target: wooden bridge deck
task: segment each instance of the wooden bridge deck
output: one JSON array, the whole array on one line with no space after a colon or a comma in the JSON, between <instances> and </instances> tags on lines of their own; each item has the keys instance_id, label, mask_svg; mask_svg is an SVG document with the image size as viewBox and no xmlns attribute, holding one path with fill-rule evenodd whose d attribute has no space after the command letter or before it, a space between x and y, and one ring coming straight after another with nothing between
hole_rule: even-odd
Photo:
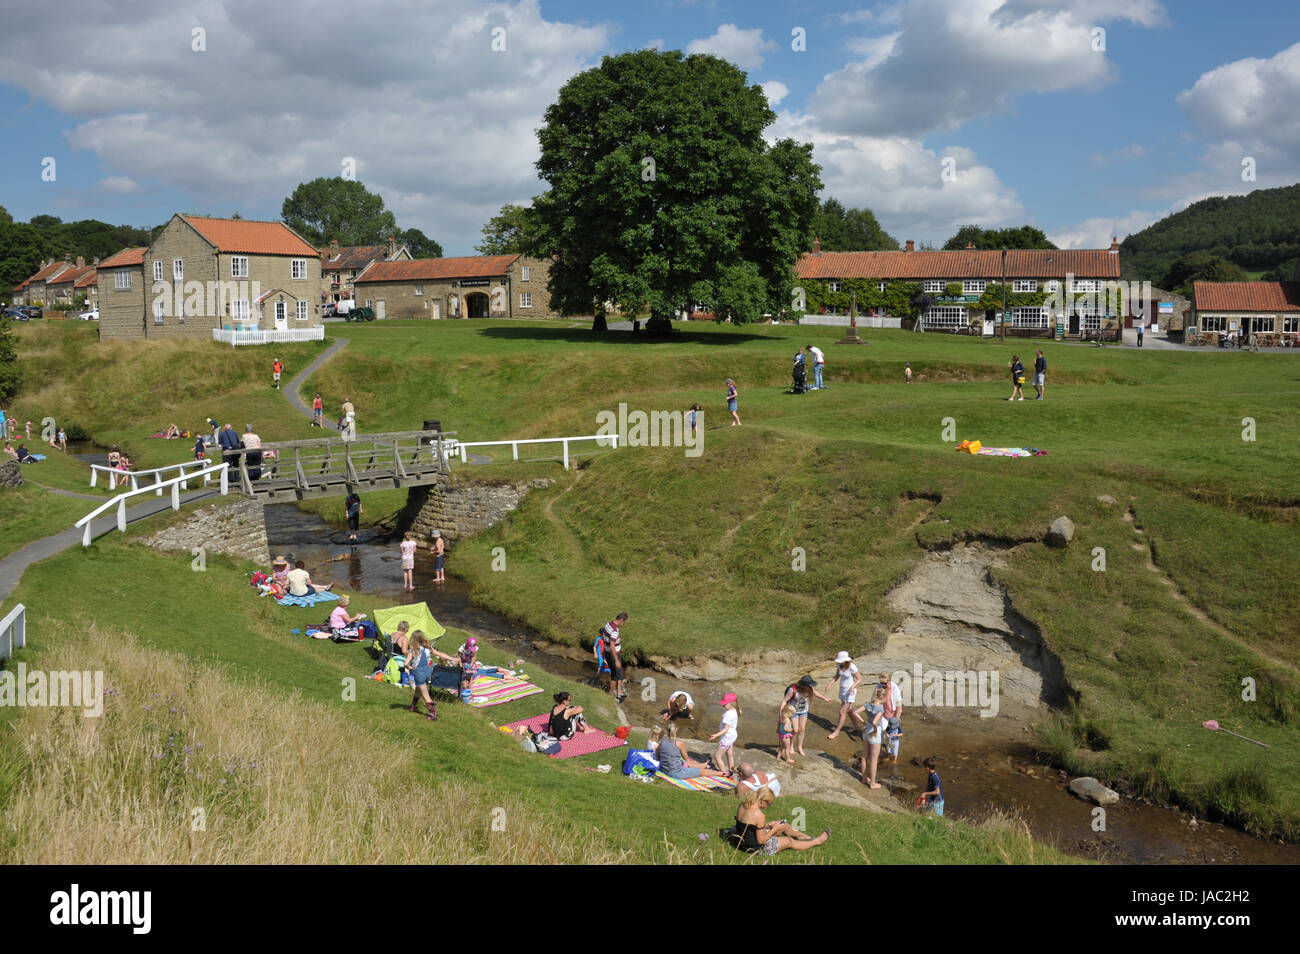
<instances>
[{"instance_id":1,"label":"wooden bridge deck","mask_svg":"<svg viewBox=\"0 0 1300 954\"><path fill-rule=\"evenodd\" d=\"M268 504L341 495L353 492L428 486L449 472L448 456L451 451L453 434L434 431L417 431L369 435L353 441L337 437L263 444L259 461L255 451L228 452L226 459L239 458L236 471L240 490L248 497Z\"/></svg>"}]
</instances>

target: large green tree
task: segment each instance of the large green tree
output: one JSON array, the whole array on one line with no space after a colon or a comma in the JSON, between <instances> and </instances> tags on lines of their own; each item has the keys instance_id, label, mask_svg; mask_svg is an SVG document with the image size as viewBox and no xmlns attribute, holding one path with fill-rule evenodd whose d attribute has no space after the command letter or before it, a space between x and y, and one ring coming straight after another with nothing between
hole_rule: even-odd
<instances>
[{"instance_id":1,"label":"large green tree","mask_svg":"<svg viewBox=\"0 0 1300 954\"><path fill-rule=\"evenodd\" d=\"M441 245L435 240L428 237L420 230L416 228L410 228L397 234L398 242L405 245L413 258L442 258L444 253Z\"/></svg>"},{"instance_id":2,"label":"large green tree","mask_svg":"<svg viewBox=\"0 0 1300 954\"><path fill-rule=\"evenodd\" d=\"M21 374L19 368L15 338L11 329L11 322L8 317L0 316L0 405L7 406L19 391Z\"/></svg>"},{"instance_id":3,"label":"large green tree","mask_svg":"<svg viewBox=\"0 0 1300 954\"><path fill-rule=\"evenodd\" d=\"M475 248L481 255L523 254L529 250L532 239L530 227L530 208L517 204L507 204L502 206L499 213L491 218L482 228L483 239Z\"/></svg>"},{"instance_id":4,"label":"large green tree","mask_svg":"<svg viewBox=\"0 0 1300 954\"><path fill-rule=\"evenodd\" d=\"M1192 298L1193 282L1200 281L1226 282L1233 281L1245 281L1249 277L1241 267L1220 256L1204 251L1198 251L1183 256L1176 260L1160 282L1160 286L1188 298Z\"/></svg>"},{"instance_id":5,"label":"large green tree","mask_svg":"<svg viewBox=\"0 0 1300 954\"><path fill-rule=\"evenodd\" d=\"M991 250L1004 248L1013 249L1053 249L1057 248L1040 229L1028 225L1001 229L985 229L976 225L963 225L943 246L943 250L965 250L968 244L973 245L975 249Z\"/></svg>"},{"instance_id":6,"label":"large green tree","mask_svg":"<svg viewBox=\"0 0 1300 954\"><path fill-rule=\"evenodd\" d=\"M548 109L539 135L541 154L536 167L551 189L536 201L528 221L535 230L528 243L535 254L557 256L550 273L551 305L563 314L596 311L595 329L604 328L604 302L613 301L629 314L648 307L650 331L668 330L673 311L697 301L712 305L728 300L734 320L753 318L754 275L761 279L765 310L776 312L788 305L793 266L799 251L808 248L821 184L810 146L786 140L768 146L761 133L775 118L760 87L749 85L743 71L713 56L644 50L604 58L600 66L571 78Z\"/></svg>"},{"instance_id":7,"label":"large green tree","mask_svg":"<svg viewBox=\"0 0 1300 954\"><path fill-rule=\"evenodd\" d=\"M870 209L847 209L837 198L829 197L822 202L815 222L815 233L824 251L855 251L898 250L898 242L883 229Z\"/></svg>"},{"instance_id":8,"label":"large green tree","mask_svg":"<svg viewBox=\"0 0 1300 954\"><path fill-rule=\"evenodd\" d=\"M39 270L44 247L39 231L29 224L8 222L0 225L0 299L10 301L15 286Z\"/></svg>"},{"instance_id":9,"label":"large green tree","mask_svg":"<svg viewBox=\"0 0 1300 954\"><path fill-rule=\"evenodd\" d=\"M395 217L385 206L382 197L368 191L361 182L340 177L316 179L299 185L282 204L282 220L314 245L321 246L336 238L344 246L378 244L398 234Z\"/></svg>"}]
</instances>

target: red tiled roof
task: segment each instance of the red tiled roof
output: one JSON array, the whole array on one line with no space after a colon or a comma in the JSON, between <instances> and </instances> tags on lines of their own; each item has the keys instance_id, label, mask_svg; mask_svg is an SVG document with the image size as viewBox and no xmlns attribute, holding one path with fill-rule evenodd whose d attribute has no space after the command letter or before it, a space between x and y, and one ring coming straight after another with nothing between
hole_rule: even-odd
<instances>
[{"instance_id":1,"label":"red tiled roof","mask_svg":"<svg viewBox=\"0 0 1300 954\"><path fill-rule=\"evenodd\" d=\"M881 251L804 253L794 268L798 277L808 279L1000 279L1002 272L1001 250L972 250L954 251ZM1008 278L1064 278L1068 272L1083 278L1120 278L1119 255L1106 249L1083 250L1008 250L1006 272Z\"/></svg>"},{"instance_id":2,"label":"red tiled roof","mask_svg":"<svg viewBox=\"0 0 1300 954\"><path fill-rule=\"evenodd\" d=\"M519 256L514 255L467 257L431 259L420 259L389 262L376 262L357 278L356 283L403 281L433 281L481 277L493 277L505 275Z\"/></svg>"},{"instance_id":3,"label":"red tiled roof","mask_svg":"<svg viewBox=\"0 0 1300 954\"><path fill-rule=\"evenodd\" d=\"M46 285L57 285L69 283L75 284L77 280L83 277L89 272L94 272L95 266L72 266L54 278L47 280Z\"/></svg>"},{"instance_id":4,"label":"red tiled roof","mask_svg":"<svg viewBox=\"0 0 1300 954\"><path fill-rule=\"evenodd\" d=\"M98 266L100 270L113 267L142 266L147 247L132 247L124 249L100 262Z\"/></svg>"},{"instance_id":5,"label":"red tiled roof","mask_svg":"<svg viewBox=\"0 0 1300 954\"><path fill-rule=\"evenodd\" d=\"M358 268L362 268L374 261L384 261L387 257L387 244L355 246L346 247L340 245L337 257L330 257L330 248L319 249L322 256L322 269L326 271Z\"/></svg>"},{"instance_id":6,"label":"red tiled roof","mask_svg":"<svg viewBox=\"0 0 1300 954\"><path fill-rule=\"evenodd\" d=\"M98 273L97 268L92 267L87 270L87 272L74 283L74 288L80 288L92 286L97 284Z\"/></svg>"},{"instance_id":7,"label":"red tiled roof","mask_svg":"<svg viewBox=\"0 0 1300 954\"><path fill-rule=\"evenodd\" d=\"M192 226L221 252L245 253L249 254L305 256L319 259L319 252L285 225L283 223L182 216L184 220Z\"/></svg>"},{"instance_id":8,"label":"red tiled roof","mask_svg":"<svg viewBox=\"0 0 1300 954\"><path fill-rule=\"evenodd\" d=\"M1194 282L1193 296L1196 310L1249 311L1278 312L1300 311L1300 282L1292 281L1282 282L1249 281L1245 282Z\"/></svg>"},{"instance_id":9,"label":"red tiled roof","mask_svg":"<svg viewBox=\"0 0 1300 954\"><path fill-rule=\"evenodd\" d=\"M59 261L46 266L26 280L28 283L41 281L47 281L50 277L58 274L63 270L71 267L70 263Z\"/></svg>"}]
</instances>

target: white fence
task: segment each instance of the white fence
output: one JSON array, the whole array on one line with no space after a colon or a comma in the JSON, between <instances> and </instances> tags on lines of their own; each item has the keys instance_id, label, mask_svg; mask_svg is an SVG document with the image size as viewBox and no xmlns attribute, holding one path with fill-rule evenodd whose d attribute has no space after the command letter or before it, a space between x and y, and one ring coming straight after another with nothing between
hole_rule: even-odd
<instances>
[{"instance_id":1,"label":"white fence","mask_svg":"<svg viewBox=\"0 0 1300 954\"><path fill-rule=\"evenodd\" d=\"M120 484L130 483L132 490L140 490L140 479L152 475L155 482L145 488L155 488L157 495L161 496L165 472L176 471L176 476L186 479L199 476L189 471L201 471L212 466L211 461L197 460L141 471L121 471L105 465L91 465L92 471L90 486L95 488L100 471L107 474L109 490L114 489ZM210 473L203 481L205 485L211 481ZM188 489L187 485L183 483L181 489Z\"/></svg>"},{"instance_id":2,"label":"white fence","mask_svg":"<svg viewBox=\"0 0 1300 954\"><path fill-rule=\"evenodd\" d=\"M181 505L180 499L181 485L189 479L206 476L212 473L220 473L220 491L223 496L229 492L228 480L229 462L209 466L203 471L173 478L160 484L124 492L112 498L75 523L74 527L84 527L82 546L90 546L92 539L93 520L112 507L117 506L117 526L120 531L126 531L126 501L132 497L157 489L157 493L161 496L161 487L171 487L171 505L173 510L179 510Z\"/></svg>"},{"instance_id":3,"label":"white fence","mask_svg":"<svg viewBox=\"0 0 1300 954\"><path fill-rule=\"evenodd\" d=\"M555 438L459 443L457 449L462 463L468 463L467 449L487 447L510 446L512 450L512 460L519 461L519 446L524 445L549 444L562 444L562 458L564 469L569 469L570 454L569 449L570 442L595 440L598 445L605 444L616 450L618 444L618 434L595 435Z\"/></svg>"},{"instance_id":4,"label":"white fence","mask_svg":"<svg viewBox=\"0 0 1300 954\"><path fill-rule=\"evenodd\" d=\"M851 320L849 316L828 315L804 315L797 321L801 325L815 325L847 328L851 326ZM859 328L901 328L901 318L889 316L881 317L859 315L857 321Z\"/></svg>"},{"instance_id":5,"label":"white fence","mask_svg":"<svg viewBox=\"0 0 1300 954\"><path fill-rule=\"evenodd\" d=\"M23 648L25 644L25 606L20 603L11 610L0 623L0 660L9 658L15 650Z\"/></svg>"},{"instance_id":6,"label":"white fence","mask_svg":"<svg viewBox=\"0 0 1300 954\"><path fill-rule=\"evenodd\" d=\"M282 330L242 329L213 328L213 340L233 346L254 345L273 343L291 343L324 340L324 329L321 324L304 328L294 328Z\"/></svg>"}]
</instances>

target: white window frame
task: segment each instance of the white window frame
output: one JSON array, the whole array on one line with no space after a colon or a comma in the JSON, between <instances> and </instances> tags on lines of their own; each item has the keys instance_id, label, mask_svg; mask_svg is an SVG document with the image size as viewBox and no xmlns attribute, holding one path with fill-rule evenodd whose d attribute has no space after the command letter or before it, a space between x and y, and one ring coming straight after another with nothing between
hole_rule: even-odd
<instances>
[{"instance_id":1,"label":"white window frame","mask_svg":"<svg viewBox=\"0 0 1300 954\"><path fill-rule=\"evenodd\" d=\"M416 284L414 287L414 295L422 297L424 293L423 290L424 287L423 284Z\"/></svg>"},{"instance_id":2,"label":"white window frame","mask_svg":"<svg viewBox=\"0 0 1300 954\"><path fill-rule=\"evenodd\" d=\"M231 256L231 278L236 279L240 278L247 279L249 275L249 258L246 256Z\"/></svg>"},{"instance_id":3,"label":"white window frame","mask_svg":"<svg viewBox=\"0 0 1300 954\"><path fill-rule=\"evenodd\" d=\"M156 282L164 281L164 262L161 260L155 260L153 263L153 280Z\"/></svg>"},{"instance_id":4,"label":"white window frame","mask_svg":"<svg viewBox=\"0 0 1300 954\"><path fill-rule=\"evenodd\" d=\"M530 281L530 266L524 264L521 268L521 281L526 282Z\"/></svg>"},{"instance_id":5,"label":"white window frame","mask_svg":"<svg viewBox=\"0 0 1300 954\"><path fill-rule=\"evenodd\" d=\"M944 292L946 284L943 280L927 280L923 282L923 292L930 294L940 294Z\"/></svg>"},{"instance_id":6,"label":"white window frame","mask_svg":"<svg viewBox=\"0 0 1300 954\"><path fill-rule=\"evenodd\" d=\"M1050 328L1050 318L1048 309L1043 306L1034 306L1032 307L1019 307L1012 309L1012 317L1011 326L1022 328Z\"/></svg>"},{"instance_id":7,"label":"white window frame","mask_svg":"<svg viewBox=\"0 0 1300 954\"><path fill-rule=\"evenodd\" d=\"M307 261L304 259L291 259L291 280L307 280Z\"/></svg>"},{"instance_id":8,"label":"white window frame","mask_svg":"<svg viewBox=\"0 0 1300 954\"><path fill-rule=\"evenodd\" d=\"M119 269L114 271L114 287L116 291L128 291L132 289L132 272L128 269Z\"/></svg>"},{"instance_id":9,"label":"white window frame","mask_svg":"<svg viewBox=\"0 0 1300 954\"><path fill-rule=\"evenodd\" d=\"M1282 333L1287 334L1300 333L1300 315L1291 314L1282 316Z\"/></svg>"},{"instance_id":10,"label":"white window frame","mask_svg":"<svg viewBox=\"0 0 1300 954\"><path fill-rule=\"evenodd\" d=\"M1038 284L1036 280L1032 280L1016 279L1013 285L1013 292L1018 293L1033 293L1038 291Z\"/></svg>"},{"instance_id":11,"label":"white window frame","mask_svg":"<svg viewBox=\"0 0 1300 954\"><path fill-rule=\"evenodd\" d=\"M1093 293L1101 291L1100 282L1096 279L1086 279L1074 278L1071 292L1080 293Z\"/></svg>"},{"instance_id":12,"label":"white window frame","mask_svg":"<svg viewBox=\"0 0 1300 954\"><path fill-rule=\"evenodd\" d=\"M249 299L231 299L231 320L237 323L252 324L251 307L251 303Z\"/></svg>"},{"instance_id":13,"label":"white window frame","mask_svg":"<svg viewBox=\"0 0 1300 954\"><path fill-rule=\"evenodd\" d=\"M173 279L176 281L184 281L184 262L182 258L177 258L172 261L173 267Z\"/></svg>"},{"instance_id":14,"label":"white window frame","mask_svg":"<svg viewBox=\"0 0 1300 954\"><path fill-rule=\"evenodd\" d=\"M983 294L986 290L988 281L980 279L981 280L963 280L962 285L962 290L963 294Z\"/></svg>"},{"instance_id":15,"label":"white window frame","mask_svg":"<svg viewBox=\"0 0 1300 954\"><path fill-rule=\"evenodd\" d=\"M277 324L282 321L288 321L288 316L287 303L281 299L274 302L274 319Z\"/></svg>"},{"instance_id":16,"label":"white window frame","mask_svg":"<svg viewBox=\"0 0 1300 954\"><path fill-rule=\"evenodd\" d=\"M532 295L533 294L521 292L520 295L520 299L519 308L533 308Z\"/></svg>"},{"instance_id":17,"label":"white window frame","mask_svg":"<svg viewBox=\"0 0 1300 954\"><path fill-rule=\"evenodd\" d=\"M969 322L968 310L963 306L947 305L932 305L927 309L924 318L926 328L939 327L966 327Z\"/></svg>"},{"instance_id":18,"label":"white window frame","mask_svg":"<svg viewBox=\"0 0 1300 954\"><path fill-rule=\"evenodd\" d=\"M1060 292L1061 286L1061 282L1058 280L1050 280L1046 282L1045 291L1051 294L1056 294Z\"/></svg>"},{"instance_id":19,"label":"white window frame","mask_svg":"<svg viewBox=\"0 0 1300 954\"><path fill-rule=\"evenodd\" d=\"M301 321L305 321L309 319L308 308L308 302L305 300L298 300L296 303L296 320Z\"/></svg>"},{"instance_id":20,"label":"white window frame","mask_svg":"<svg viewBox=\"0 0 1300 954\"><path fill-rule=\"evenodd\" d=\"M1276 315L1261 315L1259 316L1252 316L1249 320L1250 333L1273 334L1277 326ZM1263 327L1266 322L1268 327Z\"/></svg>"},{"instance_id":21,"label":"white window frame","mask_svg":"<svg viewBox=\"0 0 1300 954\"><path fill-rule=\"evenodd\" d=\"M1227 324L1228 320L1226 316L1205 316L1199 316L1199 323L1200 331L1211 332L1227 332L1228 329Z\"/></svg>"},{"instance_id":22,"label":"white window frame","mask_svg":"<svg viewBox=\"0 0 1300 954\"><path fill-rule=\"evenodd\" d=\"M152 308L153 312L154 325L160 325L164 324L164 319L166 308L166 300L160 298L154 300Z\"/></svg>"},{"instance_id":23,"label":"white window frame","mask_svg":"<svg viewBox=\"0 0 1300 954\"><path fill-rule=\"evenodd\" d=\"M1080 329L1083 333L1101 330L1102 317L1099 312L1086 312L1080 315Z\"/></svg>"},{"instance_id":24,"label":"white window frame","mask_svg":"<svg viewBox=\"0 0 1300 954\"><path fill-rule=\"evenodd\" d=\"M887 290L887 281L879 281L877 284L877 288L878 292L883 293Z\"/></svg>"},{"instance_id":25,"label":"white window frame","mask_svg":"<svg viewBox=\"0 0 1300 954\"><path fill-rule=\"evenodd\" d=\"M829 291L833 293L837 293L841 291L841 283L836 280L829 280L828 285Z\"/></svg>"}]
</instances>

